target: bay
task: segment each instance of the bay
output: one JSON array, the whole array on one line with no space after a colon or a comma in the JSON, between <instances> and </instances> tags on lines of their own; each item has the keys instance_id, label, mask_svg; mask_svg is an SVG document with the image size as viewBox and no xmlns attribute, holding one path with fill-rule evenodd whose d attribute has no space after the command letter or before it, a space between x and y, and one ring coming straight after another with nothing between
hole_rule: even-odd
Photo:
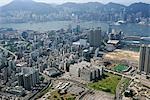
<instances>
[{"instance_id":1,"label":"bay","mask_svg":"<svg viewBox=\"0 0 150 100\"><path fill-rule=\"evenodd\" d=\"M19 30L33 30L43 32L53 30L57 30L62 28L67 29L70 24L73 28L74 27L78 24L82 27L80 28L91 28L102 27L100 28L104 31L107 31L109 26L110 25L106 22L92 21L82 21L79 23L78 23L71 21L51 21L47 22L33 23L16 23L4 24L0 24L0 28L11 28ZM117 26L113 26L114 29L118 31L123 31L125 35L134 36L150 36L150 26L136 24L132 23L130 23L126 24Z\"/></svg>"}]
</instances>

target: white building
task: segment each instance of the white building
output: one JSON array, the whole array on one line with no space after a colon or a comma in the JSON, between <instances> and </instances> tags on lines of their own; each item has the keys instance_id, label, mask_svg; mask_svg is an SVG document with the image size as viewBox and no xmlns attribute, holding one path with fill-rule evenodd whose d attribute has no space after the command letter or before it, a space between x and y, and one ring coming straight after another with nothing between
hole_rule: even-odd
<instances>
[{"instance_id":1,"label":"white building","mask_svg":"<svg viewBox=\"0 0 150 100\"><path fill-rule=\"evenodd\" d=\"M103 67L99 67L97 66L91 65L91 63L83 61L81 62L70 66L70 75L74 77L79 77L84 80L89 81L90 81L101 78L101 77L103 73Z\"/></svg>"}]
</instances>

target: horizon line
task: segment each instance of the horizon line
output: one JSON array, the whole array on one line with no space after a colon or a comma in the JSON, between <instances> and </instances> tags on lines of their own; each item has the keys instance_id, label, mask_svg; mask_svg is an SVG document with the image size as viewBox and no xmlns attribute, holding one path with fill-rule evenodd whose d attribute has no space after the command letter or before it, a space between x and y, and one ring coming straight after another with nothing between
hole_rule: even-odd
<instances>
[{"instance_id":1,"label":"horizon line","mask_svg":"<svg viewBox=\"0 0 150 100\"><path fill-rule=\"evenodd\" d=\"M127 4L125 4L114 2L103 3L98 1L94 1L84 2L71 2L57 3L51 3L39 1L31 0L31 1L39 3L51 4L49 5L53 4L54 5L62 5L68 3L82 4L89 3L100 3L105 5L111 3L119 4L122 5L127 6L131 5L135 3L141 3L150 4L150 3L145 2L141 1L143 2L139 1L140 2L136 1L138 2L134 2ZM14 0L6 4L2 5L0 5L0 7L2 7L11 3L12 2L14 2ZM26 1L25 0L25 2L26 2Z\"/></svg>"}]
</instances>

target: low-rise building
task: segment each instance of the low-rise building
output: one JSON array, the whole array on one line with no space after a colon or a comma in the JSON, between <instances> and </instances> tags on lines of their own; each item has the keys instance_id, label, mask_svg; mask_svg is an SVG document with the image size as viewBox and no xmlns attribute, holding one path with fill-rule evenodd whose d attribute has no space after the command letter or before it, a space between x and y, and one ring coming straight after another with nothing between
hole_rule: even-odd
<instances>
[{"instance_id":1,"label":"low-rise building","mask_svg":"<svg viewBox=\"0 0 150 100\"><path fill-rule=\"evenodd\" d=\"M54 68L49 68L45 70L44 73L51 77L55 77L61 74L61 73L58 69Z\"/></svg>"},{"instance_id":2,"label":"low-rise building","mask_svg":"<svg viewBox=\"0 0 150 100\"><path fill-rule=\"evenodd\" d=\"M21 86L18 86L14 87L10 87L6 88L6 92L13 94L17 96L22 96L26 93L25 92L24 88L20 87Z\"/></svg>"}]
</instances>

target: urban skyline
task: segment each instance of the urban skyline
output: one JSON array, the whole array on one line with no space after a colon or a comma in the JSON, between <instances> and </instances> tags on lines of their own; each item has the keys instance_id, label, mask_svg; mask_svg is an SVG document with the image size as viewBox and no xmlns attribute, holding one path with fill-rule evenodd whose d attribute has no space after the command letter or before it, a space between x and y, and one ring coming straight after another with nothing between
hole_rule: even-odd
<instances>
[{"instance_id":1,"label":"urban skyline","mask_svg":"<svg viewBox=\"0 0 150 100\"><path fill-rule=\"evenodd\" d=\"M30 0L16 0L6 6L0 7L0 100L101 100L105 99L106 100L150 100L150 14L150 9L149 11L150 4L140 2L136 1L140 3L134 3L128 6L114 3L103 4L88 0L87 1L79 0L75 1L80 3L69 3L60 5L40 3L42 2L51 3L72 2L75 0L63 0L52 2L52 0L35 0L39 2L34 2ZM103 0L99 1L100 2L105 3L113 1L111 0L106 0L107 2ZM2 0L1 0L1 4L6 3ZM128 0L130 3L134 0ZM121 3L120 0L116 3ZM90 2L88 3L82 3L83 2ZM9 0L5 0L10 2Z\"/></svg>"}]
</instances>

